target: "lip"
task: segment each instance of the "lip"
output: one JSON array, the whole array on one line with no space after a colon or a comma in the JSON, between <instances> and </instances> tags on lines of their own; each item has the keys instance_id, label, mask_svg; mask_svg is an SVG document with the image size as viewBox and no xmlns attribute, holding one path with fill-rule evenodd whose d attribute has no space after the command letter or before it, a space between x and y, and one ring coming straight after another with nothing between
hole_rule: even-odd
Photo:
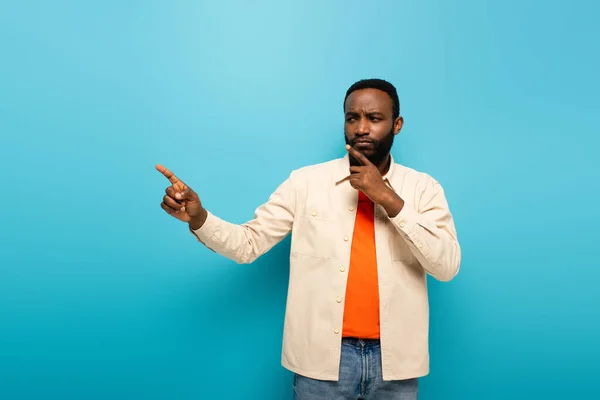
<instances>
[{"instance_id":1,"label":"lip","mask_svg":"<svg viewBox=\"0 0 600 400\"><path fill-rule=\"evenodd\" d=\"M356 143L355 141L354 147L359 148L370 148L374 147L374 143L369 141L357 141Z\"/></svg>"}]
</instances>

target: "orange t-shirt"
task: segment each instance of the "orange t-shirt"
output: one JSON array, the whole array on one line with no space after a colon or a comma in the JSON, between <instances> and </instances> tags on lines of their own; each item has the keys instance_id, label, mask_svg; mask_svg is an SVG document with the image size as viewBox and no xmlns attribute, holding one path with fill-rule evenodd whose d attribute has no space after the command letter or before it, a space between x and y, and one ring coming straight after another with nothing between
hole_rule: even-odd
<instances>
[{"instance_id":1,"label":"orange t-shirt","mask_svg":"<svg viewBox=\"0 0 600 400\"><path fill-rule=\"evenodd\" d=\"M375 243L374 220L374 203L360 190L354 230L351 246L351 253L344 309L343 328L342 336L347 337L353 337L367 339L378 339L380 334L378 278Z\"/></svg>"}]
</instances>

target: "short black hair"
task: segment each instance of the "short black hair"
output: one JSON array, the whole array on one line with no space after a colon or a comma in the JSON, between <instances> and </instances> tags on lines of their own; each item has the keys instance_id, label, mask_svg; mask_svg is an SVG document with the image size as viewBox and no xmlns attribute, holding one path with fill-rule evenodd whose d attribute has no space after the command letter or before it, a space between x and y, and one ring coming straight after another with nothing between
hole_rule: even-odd
<instances>
[{"instance_id":1,"label":"short black hair","mask_svg":"<svg viewBox=\"0 0 600 400\"><path fill-rule=\"evenodd\" d=\"M377 89L387 93L391 99L392 103L393 119L395 120L400 114L400 107L398 95L396 89L393 84L387 81L380 79L364 79L354 83L347 91L344 100L344 110L345 108L345 104L348 97L351 93L357 90L366 89Z\"/></svg>"}]
</instances>

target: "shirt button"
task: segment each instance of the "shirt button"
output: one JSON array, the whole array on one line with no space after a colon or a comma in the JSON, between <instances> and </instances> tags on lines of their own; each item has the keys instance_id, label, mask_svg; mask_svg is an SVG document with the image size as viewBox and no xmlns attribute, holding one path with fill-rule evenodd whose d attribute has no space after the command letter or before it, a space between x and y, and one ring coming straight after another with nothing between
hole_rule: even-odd
<instances>
[{"instance_id":1,"label":"shirt button","mask_svg":"<svg viewBox=\"0 0 600 400\"><path fill-rule=\"evenodd\" d=\"M341 297L337 297L336 300L337 303L341 303L342 300Z\"/></svg>"},{"instance_id":2,"label":"shirt button","mask_svg":"<svg viewBox=\"0 0 600 400\"><path fill-rule=\"evenodd\" d=\"M341 272L345 272L345 270L346 270L344 266L341 266L340 269Z\"/></svg>"},{"instance_id":3,"label":"shirt button","mask_svg":"<svg viewBox=\"0 0 600 400\"><path fill-rule=\"evenodd\" d=\"M354 206L350 206L349 209L349 211L353 211L354 210Z\"/></svg>"},{"instance_id":4,"label":"shirt button","mask_svg":"<svg viewBox=\"0 0 600 400\"><path fill-rule=\"evenodd\" d=\"M404 221L402 221L399 223L400 227L404 227L405 225Z\"/></svg>"},{"instance_id":5,"label":"shirt button","mask_svg":"<svg viewBox=\"0 0 600 400\"><path fill-rule=\"evenodd\" d=\"M349 239L350 238L346 235L346 237L345 235L343 239L345 240L343 241L348 241Z\"/></svg>"},{"instance_id":6,"label":"shirt button","mask_svg":"<svg viewBox=\"0 0 600 400\"><path fill-rule=\"evenodd\" d=\"M337 328L335 328L334 331L335 334L339 334L340 330Z\"/></svg>"},{"instance_id":7,"label":"shirt button","mask_svg":"<svg viewBox=\"0 0 600 400\"><path fill-rule=\"evenodd\" d=\"M419 243L418 247L421 248L423 247L423 244L421 243Z\"/></svg>"},{"instance_id":8,"label":"shirt button","mask_svg":"<svg viewBox=\"0 0 600 400\"><path fill-rule=\"evenodd\" d=\"M317 211L313 211L312 214L312 216L317 216Z\"/></svg>"}]
</instances>

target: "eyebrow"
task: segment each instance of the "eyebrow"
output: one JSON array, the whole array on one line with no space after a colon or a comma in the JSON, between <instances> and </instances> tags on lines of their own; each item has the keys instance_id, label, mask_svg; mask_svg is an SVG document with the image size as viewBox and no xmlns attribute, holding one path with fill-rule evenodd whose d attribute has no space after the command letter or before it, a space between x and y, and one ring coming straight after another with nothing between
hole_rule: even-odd
<instances>
[{"instance_id":1,"label":"eyebrow","mask_svg":"<svg viewBox=\"0 0 600 400\"><path fill-rule=\"evenodd\" d=\"M371 111L367 111L366 114L371 116L374 115L384 116L385 115L383 112L376 110L369 110ZM356 115L360 114L356 111L348 111L344 114L347 116L352 115Z\"/></svg>"}]
</instances>

